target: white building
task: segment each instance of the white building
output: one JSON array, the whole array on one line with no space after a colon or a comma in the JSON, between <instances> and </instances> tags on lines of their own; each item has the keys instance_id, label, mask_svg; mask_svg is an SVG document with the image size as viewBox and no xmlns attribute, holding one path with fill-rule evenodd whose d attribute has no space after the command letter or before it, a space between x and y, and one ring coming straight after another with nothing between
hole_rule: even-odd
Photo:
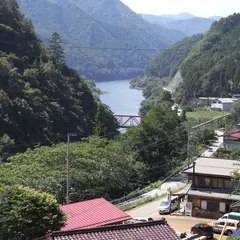
<instances>
[{"instance_id":1,"label":"white building","mask_svg":"<svg viewBox=\"0 0 240 240\"><path fill-rule=\"evenodd\" d=\"M228 112L230 111L232 107L234 102L233 99L229 98L219 98L215 100L215 103L212 103L210 109L211 107L211 110L221 111Z\"/></svg>"}]
</instances>

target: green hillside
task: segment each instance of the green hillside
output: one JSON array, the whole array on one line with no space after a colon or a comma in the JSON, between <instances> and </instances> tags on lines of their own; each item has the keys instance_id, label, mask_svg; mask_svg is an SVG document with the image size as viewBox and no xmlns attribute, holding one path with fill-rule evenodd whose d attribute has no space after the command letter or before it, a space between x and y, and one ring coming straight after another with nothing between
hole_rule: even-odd
<instances>
[{"instance_id":1,"label":"green hillside","mask_svg":"<svg viewBox=\"0 0 240 240\"><path fill-rule=\"evenodd\" d=\"M167 49L162 52L149 63L146 68L145 75L148 77L156 77L160 78L167 77L171 75L173 76L176 73L177 67L188 55L192 49L196 44L199 40L203 38L203 35L195 35L193 36L185 39L174 44L174 45Z\"/></svg>"},{"instance_id":2,"label":"green hillside","mask_svg":"<svg viewBox=\"0 0 240 240\"><path fill-rule=\"evenodd\" d=\"M1 87L0 94L0 122L1 126L0 135L0 144L1 152L12 152L21 151L38 144L46 145L65 140L67 132L75 132L82 136L87 136L92 133L97 107L92 94L84 80L80 78L76 71L67 67L65 63L61 47L58 43L58 39L53 40L49 50L36 36L34 30L29 20L25 19L19 10L15 0L0 0L0 83Z\"/></svg>"},{"instance_id":3,"label":"green hillside","mask_svg":"<svg viewBox=\"0 0 240 240\"><path fill-rule=\"evenodd\" d=\"M231 94L240 91L240 38L239 40L240 33L240 14L234 14L234 15L224 18L219 21L214 23L208 33L204 37L193 49L191 52L181 65L181 72L183 79L180 91L178 89L179 97L183 101L192 97L205 96L220 96L224 97L233 95Z\"/></svg>"},{"instance_id":4,"label":"green hillside","mask_svg":"<svg viewBox=\"0 0 240 240\"><path fill-rule=\"evenodd\" d=\"M23 12L32 20L37 32L45 42L53 31L58 32L62 37L66 48L67 58L67 63L83 75L94 80L106 80L130 78L143 75L143 68L156 53L151 51L144 51L140 49L157 49L162 50L174 42L183 39L186 35L180 32L155 25L147 22L140 16L132 11L119 0L110 1L104 0L91 0L87 1L65 0L17 0ZM111 48L118 49L139 49L137 50L111 50Z\"/></svg>"}]
</instances>

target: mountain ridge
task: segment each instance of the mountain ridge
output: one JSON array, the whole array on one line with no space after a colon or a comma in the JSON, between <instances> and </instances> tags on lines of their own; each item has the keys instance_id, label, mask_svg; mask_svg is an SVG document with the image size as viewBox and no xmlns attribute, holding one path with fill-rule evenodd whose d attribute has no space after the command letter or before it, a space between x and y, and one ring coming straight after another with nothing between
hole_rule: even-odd
<instances>
[{"instance_id":1,"label":"mountain ridge","mask_svg":"<svg viewBox=\"0 0 240 240\"><path fill-rule=\"evenodd\" d=\"M37 0L17 0L24 14L31 19L40 37L46 42L51 32L56 31L61 35L66 48L67 60L69 65L88 78L96 80L109 80L130 78L143 75L143 68L155 54L150 51L134 51L134 49L158 49L159 51L166 48L173 43L186 37L186 35L178 31L159 26L149 23L143 19L118 0L111 1L105 0L91 0L87 1L65 0L42 0L41 3ZM123 51L111 50L111 48L124 49L133 49L132 51ZM102 50L97 48L109 48L109 50Z\"/></svg>"}]
</instances>

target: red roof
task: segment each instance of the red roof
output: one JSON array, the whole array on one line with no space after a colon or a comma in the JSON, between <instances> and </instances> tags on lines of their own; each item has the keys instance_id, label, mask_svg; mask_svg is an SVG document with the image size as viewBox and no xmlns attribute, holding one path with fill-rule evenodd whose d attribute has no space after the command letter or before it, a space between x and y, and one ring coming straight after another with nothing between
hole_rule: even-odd
<instances>
[{"instance_id":1,"label":"red roof","mask_svg":"<svg viewBox=\"0 0 240 240\"><path fill-rule=\"evenodd\" d=\"M96 227L121 222L132 218L121 210L109 202L102 198L98 199L91 200L70 204L61 206L61 210L67 215L67 221L65 226L61 230L63 231L70 230Z\"/></svg>"},{"instance_id":2,"label":"red roof","mask_svg":"<svg viewBox=\"0 0 240 240\"><path fill-rule=\"evenodd\" d=\"M55 240L114 240L170 240L178 240L179 238L174 230L169 226L165 220L161 220L157 221L153 221L134 224L125 224L109 226L102 227L90 229L86 229L64 232L56 232L49 235L44 239Z\"/></svg>"},{"instance_id":3,"label":"red roof","mask_svg":"<svg viewBox=\"0 0 240 240\"><path fill-rule=\"evenodd\" d=\"M236 130L231 130L225 133L224 136L235 138L240 138L240 130L238 130L234 129Z\"/></svg>"}]
</instances>

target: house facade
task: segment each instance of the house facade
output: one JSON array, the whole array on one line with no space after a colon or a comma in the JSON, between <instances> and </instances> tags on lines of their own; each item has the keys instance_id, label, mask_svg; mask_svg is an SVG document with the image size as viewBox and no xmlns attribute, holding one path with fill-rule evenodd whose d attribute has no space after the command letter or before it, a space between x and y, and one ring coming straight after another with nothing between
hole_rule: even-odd
<instances>
[{"instance_id":1,"label":"house facade","mask_svg":"<svg viewBox=\"0 0 240 240\"><path fill-rule=\"evenodd\" d=\"M214 218L218 218L230 210L231 204L240 200L240 195L234 194L235 186L232 176L233 172L240 170L238 161L222 159L210 158L198 158L191 168L190 168L184 172L188 175L188 180L192 182L192 186L187 193L188 201L192 203L192 215L198 217Z\"/></svg>"},{"instance_id":2,"label":"house facade","mask_svg":"<svg viewBox=\"0 0 240 240\"><path fill-rule=\"evenodd\" d=\"M224 134L223 139L224 148L229 149L240 148L240 129L235 129L228 131Z\"/></svg>"}]
</instances>

